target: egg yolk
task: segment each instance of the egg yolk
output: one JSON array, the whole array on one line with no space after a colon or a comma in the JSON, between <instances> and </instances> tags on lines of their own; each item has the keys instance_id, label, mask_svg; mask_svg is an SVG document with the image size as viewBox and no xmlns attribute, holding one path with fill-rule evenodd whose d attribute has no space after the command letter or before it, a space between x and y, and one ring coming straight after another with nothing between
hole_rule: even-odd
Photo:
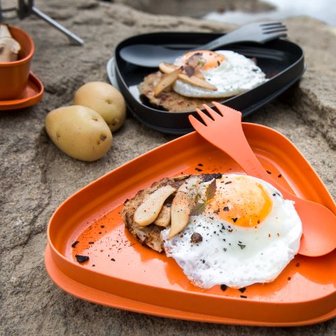
<instances>
[{"instance_id":1,"label":"egg yolk","mask_svg":"<svg viewBox=\"0 0 336 336\"><path fill-rule=\"evenodd\" d=\"M183 55L182 60L183 64L188 65L195 67L197 67L204 70L207 70L218 67L225 59L226 58L222 55L218 53L212 51L204 50L197 50L195 51L190 51Z\"/></svg>"},{"instance_id":2,"label":"egg yolk","mask_svg":"<svg viewBox=\"0 0 336 336\"><path fill-rule=\"evenodd\" d=\"M217 180L217 184L215 197L208 203L212 212L216 213L221 219L238 226L245 227L255 227L259 225L271 211L272 205L272 201L268 194L262 185L256 181L242 176L238 177L232 178L222 178L221 180Z\"/></svg>"}]
</instances>

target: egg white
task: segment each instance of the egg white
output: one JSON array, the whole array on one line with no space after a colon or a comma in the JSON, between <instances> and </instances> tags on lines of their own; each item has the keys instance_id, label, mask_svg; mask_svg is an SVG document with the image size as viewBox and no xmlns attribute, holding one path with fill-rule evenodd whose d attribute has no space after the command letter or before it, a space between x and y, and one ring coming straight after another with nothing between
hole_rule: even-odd
<instances>
[{"instance_id":1,"label":"egg white","mask_svg":"<svg viewBox=\"0 0 336 336\"><path fill-rule=\"evenodd\" d=\"M202 73L206 81L217 87L217 91L213 91L205 89L192 85L181 80L177 80L173 86L173 90L179 94L187 97L204 98L221 98L233 96L247 91L267 81L266 76L258 66L253 61L238 53L231 51L219 51L221 50L215 52L224 55L225 59L219 67L207 70L201 70ZM177 59L174 65L181 65L181 59Z\"/></svg>"},{"instance_id":2,"label":"egg white","mask_svg":"<svg viewBox=\"0 0 336 336\"><path fill-rule=\"evenodd\" d=\"M264 188L272 200L273 205L271 211L261 224L255 227L246 228L229 223L221 219L213 213L203 213L199 215L191 216L188 226L178 235L168 240L169 229L165 229L162 233L166 255L174 259L189 279L196 285L203 288L210 288L216 285L224 284L230 287L239 288L251 285L255 283L264 283L273 281L293 258L298 251L302 232L302 224L292 201L284 200L279 191L267 182L256 179ZM202 236L203 240L198 243L191 243L191 236L195 231Z\"/></svg>"}]
</instances>

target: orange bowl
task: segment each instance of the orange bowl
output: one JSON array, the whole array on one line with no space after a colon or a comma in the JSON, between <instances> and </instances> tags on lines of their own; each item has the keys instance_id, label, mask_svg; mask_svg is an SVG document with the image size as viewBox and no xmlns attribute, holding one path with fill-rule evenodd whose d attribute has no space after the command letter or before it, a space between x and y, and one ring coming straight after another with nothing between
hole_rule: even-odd
<instances>
[{"instance_id":1,"label":"orange bowl","mask_svg":"<svg viewBox=\"0 0 336 336\"><path fill-rule=\"evenodd\" d=\"M17 61L7 62L0 62L0 100L8 100L13 99L20 96L26 85L29 77L31 61L33 57L35 49L34 43L32 39L26 32L21 29L17 27L12 26L8 26L9 29L14 39L20 44L21 48L18 59Z\"/></svg>"}]
</instances>

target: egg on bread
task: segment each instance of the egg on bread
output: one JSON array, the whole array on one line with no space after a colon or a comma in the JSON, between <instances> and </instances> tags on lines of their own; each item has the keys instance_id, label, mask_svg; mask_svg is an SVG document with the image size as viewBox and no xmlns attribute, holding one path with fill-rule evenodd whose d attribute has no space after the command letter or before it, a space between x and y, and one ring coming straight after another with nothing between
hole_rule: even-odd
<instances>
[{"instance_id":1,"label":"egg on bread","mask_svg":"<svg viewBox=\"0 0 336 336\"><path fill-rule=\"evenodd\" d=\"M207 288L224 284L230 287L239 288L258 283L265 283L273 281L294 257L298 251L302 232L302 224L292 201L284 199L279 191L267 182L247 175L231 174L204 174L162 179L148 189L140 192L132 199L126 201L122 214L128 229L138 240L149 247L156 246L155 250L161 252L174 259L191 282L200 287ZM151 221L134 215L137 209L145 209L150 204L160 204L161 209L150 210ZM155 231L156 245L144 236ZM165 217L164 225L160 226L155 223L161 216ZM154 198L159 195L161 199L155 202Z\"/></svg>"},{"instance_id":2,"label":"egg on bread","mask_svg":"<svg viewBox=\"0 0 336 336\"><path fill-rule=\"evenodd\" d=\"M140 95L145 102L149 103L156 108L158 107L171 112L183 112L192 111L197 108L201 108L204 103L210 105L213 100L222 100L248 91L267 81L266 74L257 66L255 61L236 52L225 50L210 51L208 50L195 50L186 53L182 56L176 59L173 64L163 63L159 64L159 71L154 72L147 75L138 87Z\"/></svg>"},{"instance_id":3,"label":"egg on bread","mask_svg":"<svg viewBox=\"0 0 336 336\"><path fill-rule=\"evenodd\" d=\"M213 86L213 90L197 86L178 78L173 85L173 90L181 95L188 97L201 98L222 98L234 96L247 91L265 82L267 77L258 66L250 59L236 52L225 50L211 51L204 50L200 51L194 51L187 53L175 61L174 65L181 67L193 67L195 72L199 72L205 82Z\"/></svg>"},{"instance_id":4,"label":"egg on bread","mask_svg":"<svg viewBox=\"0 0 336 336\"><path fill-rule=\"evenodd\" d=\"M213 181L202 184L199 193L201 201L199 207L203 209L190 216L188 225L177 235L169 240L169 229L166 229L161 233L164 241L163 245L167 256L174 258L189 279L199 287L208 288L218 284L224 284L230 287L239 288L256 283L266 283L274 280L294 257L298 250L302 231L301 221L295 209L292 201L284 200L280 192L268 183L264 181L250 176L230 174L215 180L216 188L212 197L206 198L207 188ZM197 243L194 239L195 233L199 239Z\"/></svg>"}]
</instances>

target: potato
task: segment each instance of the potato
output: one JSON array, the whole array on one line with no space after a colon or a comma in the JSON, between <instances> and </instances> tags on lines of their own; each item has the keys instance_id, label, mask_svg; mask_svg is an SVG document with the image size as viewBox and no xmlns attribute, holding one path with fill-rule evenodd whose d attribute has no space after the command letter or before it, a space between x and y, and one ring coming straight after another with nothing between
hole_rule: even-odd
<instances>
[{"instance_id":1,"label":"potato","mask_svg":"<svg viewBox=\"0 0 336 336\"><path fill-rule=\"evenodd\" d=\"M95 111L87 107L75 105L73 106L60 107L48 113L45 119L46 130L49 136L56 146L65 153L73 158L85 161L94 161L102 157L110 148L112 144L112 134L104 119Z\"/></svg>"},{"instance_id":2,"label":"potato","mask_svg":"<svg viewBox=\"0 0 336 336\"><path fill-rule=\"evenodd\" d=\"M74 104L85 106L91 108L99 113L103 117L105 121L113 132L119 129L123 124L125 120L126 116L126 106L125 101L121 93L111 85L107 83L103 82L89 82L80 87L75 93L74 98Z\"/></svg>"}]
</instances>

